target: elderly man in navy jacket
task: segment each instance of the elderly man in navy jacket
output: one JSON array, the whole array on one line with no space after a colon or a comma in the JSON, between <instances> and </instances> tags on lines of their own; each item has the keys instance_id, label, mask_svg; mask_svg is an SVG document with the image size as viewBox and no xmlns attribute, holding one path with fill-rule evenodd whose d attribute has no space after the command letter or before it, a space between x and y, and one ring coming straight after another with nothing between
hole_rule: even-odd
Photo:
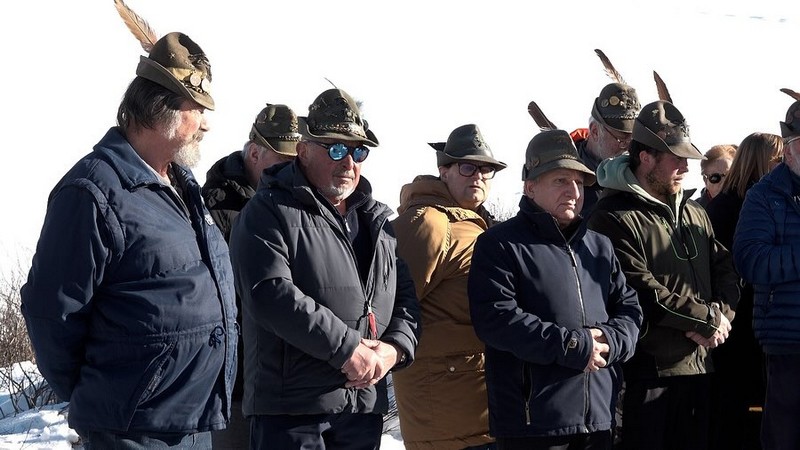
<instances>
[{"instance_id":1,"label":"elderly man in navy jacket","mask_svg":"<svg viewBox=\"0 0 800 450\"><path fill-rule=\"evenodd\" d=\"M570 136L563 130L548 130L535 135L528 147L523 171L524 193L517 216L488 230L477 238L468 285L472 322L478 336L486 345L486 376L489 401L490 433L497 438L498 449L611 448L616 397L622 381L621 364L633 355L642 317L636 294L627 284L608 238L587 229L580 215L584 185L594 184L595 176L580 160Z\"/></svg>"},{"instance_id":2,"label":"elderly man in navy jacket","mask_svg":"<svg viewBox=\"0 0 800 450\"><path fill-rule=\"evenodd\" d=\"M203 111L215 107L209 92L210 64L199 46L183 33L171 33L156 41L148 57L143 57L121 102L115 127L62 178L50 195L46 216L27 284L21 289L23 311L40 370L60 399L70 402L69 424L83 436L86 449L180 447L211 448L210 430L223 429L230 418L230 397L235 371L237 332L232 274L226 244L202 202L200 188L188 167L199 160L199 144L208 127Z\"/></svg>"}]
</instances>

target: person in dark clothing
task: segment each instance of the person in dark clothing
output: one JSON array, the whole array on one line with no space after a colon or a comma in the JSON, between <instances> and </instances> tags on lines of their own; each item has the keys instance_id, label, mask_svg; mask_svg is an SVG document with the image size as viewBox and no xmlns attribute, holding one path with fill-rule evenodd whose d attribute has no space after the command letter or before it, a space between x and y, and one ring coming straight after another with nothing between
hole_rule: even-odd
<instances>
[{"instance_id":1,"label":"person in dark clothing","mask_svg":"<svg viewBox=\"0 0 800 450\"><path fill-rule=\"evenodd\" d=\"M111 128L89 154L76 163L53 189L28 280L21 290L22 309L40 370L59 398L69 402L68 424L79 433L86 449L194 448L211 449L211 430L224 429L230 417L231 392L236 370L237 327L233 280L227 246L202 202L200 187L189 168L199 160L199 144L208 128L204 111L215 107L208 90L211 77L210 63L200 47L185 34L172 32L154 42L148 56L142 58L120 104L115 127Z\"/></svg>"},{"instance_id":2,"label":"person in dark clothing","mask_svg":"<svg viewBox=\"0 0 800 450\"><path fill-rule=\"evenodd\" d=\"M781 134L784 140L783 161L747 191L734 236L733 252L737 268L743 279L752 284L754 293L753 322L754 333L766 357L767 381L761 432L761 445L767 450L800 448L800 386L797 382L797 375L800 368L800 304L797 300L800 293L800 261L797 257L800 240L800 207L797 202L800 197L800 95L793 95L796 101L787 110L785 122L781 122Z\"/></svg>"},{"instance_id":3,"label":"person in dark clothing","mask_svg":"<svg viewBox=\"0 0 800 450\"><path fill-rule=\"evenodd\" d=\"M588 128L580 128L571 133L581 160L590 170L595 171L602 160L621 155L628 150L631 140L633 124L640 107L638 96L634 88L627 84L602 51L595 50L603 63L606 72L615 82L605 85L593 102ZM584 198L582 216L588 218L602 191L602 186L596 183L584 188Z\"/></svg>"},{"instance_id":4,"label":"person in dark clothing","mask_svg":"<svg viewBox=\"0 0 800 450\"><path fill-rule=\"evenodd\" d=\"M477 238L468 279L468 292L472 323L477 335L486 345L486 381L488 393L490 434L495 437L498 450L547 449L611 449L616 400L622 381L622 363L632 357L643 315L635 292L628 286L610 242L606 237L587 229L580 215L584 183L590 185L596 180L593 172L580 162L572 140L565 130L547 130L534 136L527 149L523 171L524 191L517 216L490 228Z\"/></svg>"},{"instance_id":5,"label":"person in dark clothing","mask_svg":"<svg viewBox=\"0 0 800 450\"><path fill-rule=\"evenodd\" d=\"M226 240L229 241L232 224L244 205L253 197L262 171L274 165L293 160L296 155L296 145L300 138L297 115L287 106L279 104L268 104L257 115L250 131L249 138L242 149L220 159L208 171L202 194L207 208ZM242 413L243 383L243 340L240 338L238 349L237 376L234 384L231 421L226 429L212 433L212 441L214 449L236 449L247 448L249 444L249 425ZM241 301L237 294L237 322L242 323Z\"/></svg>"},{"instance_id":6,"label":"person in dark clothing","mask_svg":"<svg viewBox=\"0 0 800 450\"><path fill-rule=\"evenodd\" d=\"M242 149L220 159L208 170L202 193L208 209L228 242L233 221L247 202L254 195L262 171L276 164L292 161L296 155L296 145L300 138L297 115L287 106L278 104L268 104L257 115L250 132L249 138Z\"/></svg>"},{"instance_id":7,"label":"person in dark clothing","mask_svg":"<svg viewBox=\"0 0 800 450\"><path fill-rule=\"evenodd\" d=\"M370 184L361 174L361 166L378 140L362 117L354 99L341 89L330 89L320 94L309 108L309 116L298 118L303 139L297 144L297 157L293 163L275 166L263 172L257 193L245 206L233 226L230 245L236 288L243 305L243 334L245 352L244 414L251 419L251 448L278 448L379 449L384 415L388 412L387 373L412 363L420 333L420 313L414 285L404 261L397 256L397 244L389 219L393 211L372 198Z\"/></svg>"},{"instance_id":8,"label":"person in dark clothing","mask_svg":"<svg viewBox=\"0 0 800 450\"><path fill-rule=\"evenodd\" d=\"M701 159L702 155L690 141L686 120L674 105L664 100L645 105L634 123L632 144L628 154L601 162L597 172L598 180L605 190L589 220L589 227L611 239L629 284L637 291L644 314L644 325L633 358L625 364L626 389L623 404L622 447L628 449L679 450L704 449L708 447L710 399L708 373L714 370L707 351L724 343L728 336L739 296L738 279L733 267L730 253L717 241L705 211L690 198L694 190L684 191L681 184L688 167L687 158Z\"/></svg>"},{"instance_id":9,"label":"person in dark clothing","mask_svg":"<svg viewBox=\"0 0 800 450\"><path fill-rule=\"evenodd\" d=\"M755 450L760 448L758 432L761 421L761 413L757 410L763 407L765 392L765 375L764 356L755 338L752 327L753 311L753 287L748 283L742 283L741 295L733 328L725 345L714 350L711 355L716 371L712 376L712 432L711 449ZM728 249L732 249L735 229L747 191L781 160L783 151L783 142L780 136L766 133L752 133L745 138L739 146L726 177L721 182L721 190L705 207L718 241Z\"/></svg>"}]
</instances>

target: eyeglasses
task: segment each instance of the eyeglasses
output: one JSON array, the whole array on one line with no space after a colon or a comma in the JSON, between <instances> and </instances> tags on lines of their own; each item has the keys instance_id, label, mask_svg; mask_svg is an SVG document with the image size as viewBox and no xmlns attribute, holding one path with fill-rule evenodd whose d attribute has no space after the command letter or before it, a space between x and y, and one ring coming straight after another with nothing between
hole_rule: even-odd
<instances>
[{"instance_id":1,"label":"eyeglasses","mask_svg":"<svg viewBox=\"0 0 800 450\"><path fill-rule=\"evenodd\" d=\"M356 163L360 163L367 159L370 149L362 145L355 147L351 147L341 143L336 143L328 144L316 141L311 141L315 144L320 146L328 151L328 156L334 161L339 161L345 158L349 154L351 155L354 162Z\"/></svg>"},{"instance_id":2,"label":"eyeglasses","mask_svg":"<svg viewBox=\"0 0 800 450\"><path fill-rule=\"evenodd\" d=\"M484 179L491 179L494 177L496 170L494 166L488 165L482 166L478 166L474 164L468 163L458 163L459 175L466 177L472 177L478 170Z\"/></svg>"},{"instance_id":3,"label":"eyeglasses","mask_svg":"<svg viewBox=\"0 0 800 450\"><path fill-rule=\"evenodd\" d=\"M716 184L722 181L722 179L727 175L725 174L717 173L713 173L708 175L707 174L703 174L702 176L705 182L706 181L707 181L712 184Z\"/></svg>"},{"instance_id":4,"label":"eyeglasses","mask_svg":"<svg viewBox=\"0 0 800 450\"><path fill-rule=\"evenodd\" d=\"M626 133L623 138L619 138L616 133L608 127L604 125L602 126L606 131L613 139L617 141L618 147L622 149L626 149L629 147L631 139L632 139L632 135Z\"/></svg>"}]
</instances>

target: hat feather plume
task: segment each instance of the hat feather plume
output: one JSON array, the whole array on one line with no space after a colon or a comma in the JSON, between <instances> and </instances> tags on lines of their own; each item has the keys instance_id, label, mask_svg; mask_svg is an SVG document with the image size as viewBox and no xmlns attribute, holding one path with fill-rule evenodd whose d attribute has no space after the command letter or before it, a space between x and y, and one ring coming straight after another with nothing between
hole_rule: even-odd
<instances>
[{"instance_id":1,"label":"hat feather plume","mask_svg":"<svg viewBox=\"0 0 800 450\"><path fill-rule=\"evenodd\" d=\"M781 88L780 91L790 96L797 101L800 101L800 93L794 91L788 88Z\"/></svg>"},{"instance_id":2,"label":"hat feather plume","mask_svg":"<svg viewBox=\"0 0 800 450\"><path fill-rule=\"evenodd\" d=\"M533 101L531 101L528 106L528 111L531 116L539 127L541 131L546 131L559 129L556 125L548 119L539 106Z\"/></svg>"},{"instance_id":3,"label":"hat feather plume","mask_svg":"<svg viewBox=\"0 0 800 450\"><path fill-rule=\"evenodd\" d=\"M131 9L121 0L114 0L115 6L124 23L140 43L145 52L150 53L150 52L158 39L157 35L147 22Z\"/></svg>"},{"instance_id":4,"label":"hat feather plume","mask_svg":"<svg viewBox=\"0 0 800 450\"><path fill-rule=\"evenodd\" d=\"M618 83L623 84L627 84L621 75L613 65L609 59L602 50L598 49L594 49L595 53L597 54L601 61L608 76L613 80Z\"/></svg>"},{"instance_id":5,"label":"hat feather plume","mask_svg":"<svg viewBox=\"0 0 800 450\"><path fill-rule=\"evenodd\" d=\"M673 103L670 95L666 85L662 78L658 75L656 71L653 71L654 79L656 84L659 100L665 101Z\"/></svg>"}]
</instances>

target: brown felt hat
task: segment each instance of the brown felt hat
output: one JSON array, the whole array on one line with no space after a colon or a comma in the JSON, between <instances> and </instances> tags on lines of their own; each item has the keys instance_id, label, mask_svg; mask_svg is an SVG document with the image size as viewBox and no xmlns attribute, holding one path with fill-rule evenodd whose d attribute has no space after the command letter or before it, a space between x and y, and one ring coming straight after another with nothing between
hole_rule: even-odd
<instances>
[{"instance_id":1,"label":"brown felt hat","mask_svg":"<svg viewBox=\"0 0 800 450\"><path fill-rule=\"evenodd\" d=\"M211 73L210 64L205 54L199 46L185 34L178 32L171 32L156 41L148 56L141 56L136 71L136 75L154 82L201 105L209 110L213 110L215 105L210 93Z\"/></svg>"},{"instance_id":2,"label":"brown felt hat","mask_svg":"<svg viewBox=\"0 0 800 450\"><path fill-rule=\"evenodd\" d=\"M635 89L628 85L620 83L612 83L605 86L601 91L598 97L594 101L591 113L592 117L609 128L625 133L631 133L633 129L633 124L639 111L640 106Z\"/></svg>"},{"instance_id":3,"label":"brown felt hat","mask_svg":"<svg viewBox=\"0 0 800 450\"><path fill-rule=\"evenodd\" d=\"M575 170L585 174L584 185L591 186L596 182L596 175L581 162L576 148L569 134L563 130L546 130L535 135L531 140L526 150L525 162L522 172L522 180L532 180L548 171L561 168Z\"/></svg>"},{"instance_id":4,"label":"brown felt hat","mask_svg":"<svg viewBox=\"0 0 800 450\"><path fill-rule=\"evenodd\" d=\"M656 150L671 153L680 157L692 159L706 159L703 155L690 140L689 127L687 121L677 108L670 102L660 100L644 106L635 121L633 130L632 139Z\"/></svg>"},{"instance_id":5,"label":"brown felt hat","mask_svg":"<svg viewBox=\"0 0 800 450\"><path fill-rule=\"evenodd\" d=\"M800 135L800 101L795 101L787 110L785 122L780 122L781 136L784 138L788 138Z\"/></svg>"},{"instance_id":6,"label":"brown felt hat","mask_svg":"<svg viewBox=\"0 0 800 450\"><path fill-rule=\"evenodd\" d=\"M358 141L367 146L378 147L378 140L374 133L369 129L367 121L362 118L359 107L354 99L342 89L329 89L320 94L309 107L308 117L299 117L299 130L302 135L310 139L319 138L350 141Z\"/></svg>"},{"instance_id":7,"label":"brown felt hat","mask_svg":"<svg viewBox=\"0 0 800 450\"><path fill-rule=\"evenodd\" d=\"M285 105L279 104L274 105L268 103L265 108L260 111L255 120L250 133L250 140L264 147L269 148L280 154L288 156L297 156L296 146L301 137L298 124L298 118L291 108Z\"/></svg>"},{"instance_id":8,"label":"brown felt hat","mask_svg":"<svg viewBox=\"0 0 800 450\"><path fill-rule=\"evenodd\" d=\"M471 124L466 124L458 127L452 131L443 146L438 143L429 143L430 146L437 150L437 166L445 166L457 162L481 162L490 164L494 166L496 171L506 168L506 164L495 159L490 148L484 139L477 125Z\"/></svg>"}]
</instances>

